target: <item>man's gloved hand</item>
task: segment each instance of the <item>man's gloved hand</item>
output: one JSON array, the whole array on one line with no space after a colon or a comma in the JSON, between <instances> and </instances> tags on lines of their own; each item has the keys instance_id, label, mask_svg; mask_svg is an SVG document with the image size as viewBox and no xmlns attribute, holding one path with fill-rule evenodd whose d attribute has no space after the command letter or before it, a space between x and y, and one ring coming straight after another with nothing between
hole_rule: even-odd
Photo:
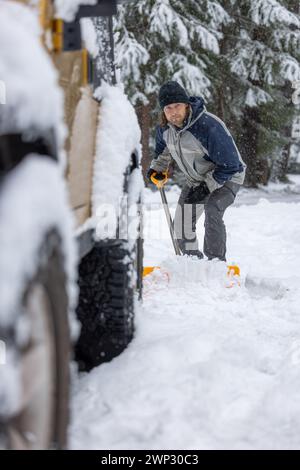
<instances>
[{"instance_id":1,"label":"man's gloved hand","mask_svg":"<svg viewBox=\"0 0 300 470\"><path fill-rule=\"evenodd\" d=\"M155 179L159 180L163 180L165 177L166 176L162 173L155 170L151 168L150 168L147 173L146 176L149 181L152 182L151 177L154 173L155 175Z\"/></svg>"},{"instance_id":2,"label":"man's gloved hand","mask_svg":"<svg viewBox=\"0 0 300 470\"><path fill-rule=\"evenodd\" d=\"M202 181L197 187L191 188L190 189L185 199L185 203L189 204L193 204L202 203L210 193L210 192L205 181Z\"/></svg>"},{"instance_id":3,"label":"man's gloved hand","mask_svg":"<svg viewBox=\"0 0 300 470\"><path fill-rule=\"evenodd\" d=\"M167 182L168 178L168 176L167 171L163 172L157 172L154 170L150 168L147 173L147 175L146 175L149 180L150 181L158 187L156 188L162 188L165 183Z\"/></svg>"}]
</instances>

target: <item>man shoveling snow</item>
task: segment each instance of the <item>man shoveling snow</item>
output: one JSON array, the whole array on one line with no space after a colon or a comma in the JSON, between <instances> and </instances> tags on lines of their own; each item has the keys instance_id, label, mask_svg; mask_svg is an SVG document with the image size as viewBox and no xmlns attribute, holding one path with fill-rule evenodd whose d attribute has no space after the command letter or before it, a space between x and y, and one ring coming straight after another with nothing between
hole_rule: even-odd
<instances>
[{"instance_id":1,"label":"man shoveling snow","mask_svg":"<svg viewBox=\"0 0 300 470\"><path fill-rule=\"evenodd\" d=\"M226 262L226 230L223 218L224 212L234 201L237 193L244 180L246 167L231 135L223 121L206 110L203 98L190 96L186 92L176 81L169 81L162 86L159 92L159 103L162 110L162 118L156 132L156 155L151 164L146 177L151 181L166 180L170 163L174 160L186 178L186 183L179 198L174 219L174 231L182 254L195 255L202 260L203 254L198 248L198 242L196 234L196 223L205 210L205 220L204 253L209 260L216 258Z\"/></svg>"}]
</instances>

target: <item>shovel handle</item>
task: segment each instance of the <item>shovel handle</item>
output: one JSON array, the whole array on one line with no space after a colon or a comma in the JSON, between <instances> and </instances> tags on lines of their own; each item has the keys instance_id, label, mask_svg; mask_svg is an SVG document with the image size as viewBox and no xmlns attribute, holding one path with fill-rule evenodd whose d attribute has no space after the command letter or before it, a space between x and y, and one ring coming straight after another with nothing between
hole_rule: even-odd
<instances>
[{"instance_id":1,"label":"shovel handle","mask_svg":"<svg viewBox=\"0 0 300 470\"><path fill-rule=\"evenodd\" d=\"M179 247L178 241L175 235L174 227L174 223L171 216L165 192L163 186L159 189L160 193L167 221L171 238L174 249L176 255L181 255L181 251Z\"/></svg>"}]
</instances>

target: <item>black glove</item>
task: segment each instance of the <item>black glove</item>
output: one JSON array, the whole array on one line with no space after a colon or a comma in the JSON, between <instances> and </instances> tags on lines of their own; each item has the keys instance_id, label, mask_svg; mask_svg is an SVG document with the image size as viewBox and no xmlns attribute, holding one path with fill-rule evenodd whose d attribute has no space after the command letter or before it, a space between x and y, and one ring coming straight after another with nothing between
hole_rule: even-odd
<instances>
[{"instance_id":1,"label":"black glove","mask_svg":"<svg viewBox=\"0 0 300 470\"><path fill-rule=\"evenodd\" d=\"M191 188L190 189L186 197L184 202L188 204L195 204L203 202L210 193L206 183L203 180L197 187Z\"/></svg>"},{"instance_id":2,"label":"black glove","mask_svg":"<svg viewBox=\"0 0 300 470\"><path fill-rule=\"evenodd\" d=\"M155 179L159 180L163 180L165 177L165 175L160 172L158 172L155 170L151 168L150 168L147 173L146 176L149 181L152 182L151 177L154 173L156 173L155 175Z\"/></svg>"}]
</instances>

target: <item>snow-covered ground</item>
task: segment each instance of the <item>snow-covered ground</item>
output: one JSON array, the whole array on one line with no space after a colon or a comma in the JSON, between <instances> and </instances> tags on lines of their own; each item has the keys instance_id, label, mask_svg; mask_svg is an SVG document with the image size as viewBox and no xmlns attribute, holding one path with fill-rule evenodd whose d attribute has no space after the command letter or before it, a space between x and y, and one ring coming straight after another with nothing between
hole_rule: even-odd
<instances>
[{"instance_id":1,"label":"snow-covered ground","mask_svg":"<svg viewBox=\"0 0 300 470\"><path fill-rule=\"evenodd\" d=\"M224 269L221 263L195 260L184 257L175 258L162 211L159 207L159 194L146 189L144 198L148 208L146 222L145 265L158 265L162 268L145 279L144 300L138 311L135 338L124 353L112 361L74 379L74 391L70 432L70 447L79 449L300 449L300 234L300 178L293 177L296 185L275 185L253 191L242 190L235 202L225 214L228 235L227 260L240 264L242 279L241 287L224 288ZM167 195L171 205L178 199L178 189L172 188ZM203 219L198 225L200 247L203 239Z\"/></svg>"}]
</instances>

